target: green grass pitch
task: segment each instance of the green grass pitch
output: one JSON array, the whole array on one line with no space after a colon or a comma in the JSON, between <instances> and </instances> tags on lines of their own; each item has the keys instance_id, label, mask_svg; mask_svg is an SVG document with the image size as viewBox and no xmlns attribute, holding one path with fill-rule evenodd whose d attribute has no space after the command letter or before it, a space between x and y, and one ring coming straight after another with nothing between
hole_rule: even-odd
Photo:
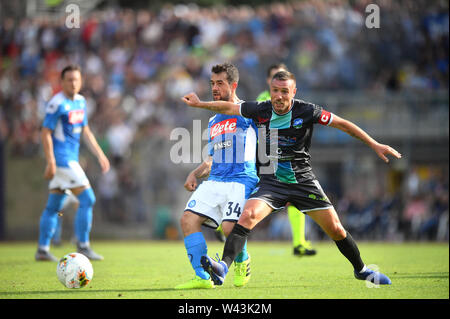
<instances>
[{"instance_id":1,"label":"green grass pitch","mask_svg":"<svg viewBox=\"0 0 450 319\"><path fill-rule=\"evenodd\" d=\"M359 247L364 261L368 264L374 264L392 279L392 286L368 287L365 282L354 279L350 263L341 255L333 242L327 241L315 244L319 254L312 257L297 257L292 255L290 242L248 242L248 248L252 258L251 268L253 276L247 286L239 288L233 286L233 267L231 268L225 284L214 289L200 290L174 290L173 287L192 278L193 271L189 263L182 241L94 241L93 248L105 257L104 261L93 262L94 274L93 280L87 287L80 289L67 289L61 285L56 276L56 262L34 262L35 242L0 242L0 299L181 299L449 299L449 243L378 243L360 242ZM76 250L69 242L62 246L52 248L52 253L59 257ZM209 241L208 248L210 256L222 253L223 244L216 241Z\"/></svg>"}]
</instances>

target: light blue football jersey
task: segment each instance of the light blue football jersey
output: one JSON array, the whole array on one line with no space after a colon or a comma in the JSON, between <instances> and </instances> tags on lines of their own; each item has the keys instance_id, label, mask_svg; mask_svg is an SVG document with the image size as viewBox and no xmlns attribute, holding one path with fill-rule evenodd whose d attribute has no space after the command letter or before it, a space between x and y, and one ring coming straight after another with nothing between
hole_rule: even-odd
<instances>
[{"instance_id":1,"label":"light blue football jersey","mask_svg":"<svg viewBox=\"0 0 450 319\"><path fill-rule=\"evenodd\" d=\"M43 127L53 130L52 137L54 154L57 166L64 167L68 167L68 161L78 161L79 155L80 138L83 127L87 125L87 120L86 101L82 95L76 94L73 100L69 99L61 92L55 95L47 104L45 112L46 112L43 124Z\"/></svg>"},{"instance_id":2,"label":"light blue football jersey","mask_svg":"<svg viewBox=\"0 0 450 319\"><path fill-rule=\"evenodd\" d=\"M208 147L209 153L213 160L210 175L208 179L217 181L228 182L239 182L246 185L246 198L256 185L259 179L257 175L256 164L257 128L252 120L239 116L231 115L217 114L209 120L208 128L209 134L209 143Z\"/></svg>"}]
</instances>

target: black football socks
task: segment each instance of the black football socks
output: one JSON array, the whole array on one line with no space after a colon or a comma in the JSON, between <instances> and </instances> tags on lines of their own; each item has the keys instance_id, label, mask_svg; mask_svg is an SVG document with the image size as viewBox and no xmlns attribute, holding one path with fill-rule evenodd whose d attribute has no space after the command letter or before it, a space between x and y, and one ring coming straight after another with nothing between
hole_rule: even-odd
<instances>
[{"instance_id":1,"label":"black football socks","mask_svg":"<svg viewBox=\"0 0 450 319\"><path fill-rule=\"evenodd\" d=\"M223 252L222 259L227 265L228 269L232 263L235 259L237 255L241 252L247 240L247 238L251 230L244 227L236 223L231 232L227 238L225 243Z\"/></svg>"},{"instance_id":2,"label":"black football socks","mask_svg":"<svg viewBox=\"0 0 450 319\"><path fill-rule=\"evenodd\" d=\"M360 253L358 248L355 242L349 232L346 232L347 235L345 239L335 241L336 244L340 252L350 261L353 266L355 271L357 272L361 271L364 267L364 264L360 256Z\"/></svg>"},{"instance_id":3,"label":"black football socks","mask_svg":"<svg viewBox=\"0 0 450 319\"><path fill-rule=\"evenodd\" d=\"M249 234L251 230L244 227L238 224L236 224L227 238L224 248L223 253L222 260L226 263L229 268L236 257L242 250L247 240ZM360 256L360 253L358 248L350 233L348 231L346 238L336 241L335 242L339 250L350 262L353 266L355 271L359 272L364 268L364 264Z\"/></svg>"}]
</instances>

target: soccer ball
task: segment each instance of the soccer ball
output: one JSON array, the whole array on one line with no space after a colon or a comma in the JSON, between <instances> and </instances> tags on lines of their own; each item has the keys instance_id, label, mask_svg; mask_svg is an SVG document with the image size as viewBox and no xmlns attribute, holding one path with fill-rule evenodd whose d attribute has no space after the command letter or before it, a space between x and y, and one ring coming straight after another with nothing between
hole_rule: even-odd
<instances>
[{"instance_id":1,"label":"soccer ball","mask_svg":"<svg viewBox=\"0 0 450 319\"><path fill-rule=\"evenodd\" d=\"M88 258L83 255L79 253L70 253L61 258L57 265L56 273L59 280L65 287L70 288L81 288L87 286L93 277L93 268L91 263Z\"/></svg>"}]
</instances>

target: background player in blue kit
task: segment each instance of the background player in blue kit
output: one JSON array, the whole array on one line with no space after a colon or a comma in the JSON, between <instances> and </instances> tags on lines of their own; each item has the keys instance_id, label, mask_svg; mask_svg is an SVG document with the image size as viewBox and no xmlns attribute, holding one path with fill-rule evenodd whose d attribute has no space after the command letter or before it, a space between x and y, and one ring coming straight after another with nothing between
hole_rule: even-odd
<instances>
[{"instance_id":1,"label":"background player in blue kit","mask_svg":"<svg viewBox=\"0 0 450 319\"><path fill-rule=\"evenodd\" d=\"M217 262L208 257L202 258L202 264L217 285L222 284L232 260L244 245L251 230L263 219L275 210L282 208L289 202L303 212L308 214L336 244L339 250L352 264L355 278L379 284L391 284L391 280L385 275L367 268L360 256L359 250L351 235L344 228L333 206L324 192L312 171L309 151L314 124L318 123L339 129L362 141L374 150L377 155L386 162L388 162L387 154L401 159L401 154L389 146L377 142L355 124L329 112L317 105L300 100L294 99L297 90L295 76L286 70L275 74L270 85L271 100L263 102L245 102L238 104L222 101L201 102L195 93L190 93L181 99L190 106L208 109L222 114L238 114L252 119L260 126L264 126L269 134L260 138L260 142L266 143L266 151L275 143L276 153L268 154L274 169L270 174L262 175L256 191L252 194L246 204L239 220L226 240L222 260ZM272 138L273 129L277 134L277 138Z\"/></svg>"},{"instance_id":2,"label":"background player in blue kit","mask_svg":"<svg viewBox=\"0 0 450 319\"><path fill-rule=\"evenodd\" d=\"M54 234L57 224L58 213L62 208L66 195L65 190L69 189L78 199L79 205L75 218L75 233L77 240L77 251L85 255L92 260L102 260L103 257L95 253L90 246L89 237L92 221L92 209L96 199L87 177L78 162L80 140L81 134L90 150L97 158L104 174L110 169L110 163L98 144L88 125L86 106L86 101L82 95L78 94L82 86L81 69L75 65L69 65L61 71L61 81L62 91L56 94L48 103L46 107L46 113L41 134L44 152L47 164L45 170L44 177L49 180L49 188L50 192L46 206L40 218L38 250L35 255L36 260L58 261L56 257L49 252L50 242Z\"/></svg>"},{"instance_id":3,"label":"background player in blue kit","mask_svg":"<svg viewBox=\"0 0 450 319\"><path fill-rule=\"evenodd\" d=\"M68 210L74 209L76 212L78 209L78 205L79 203L77 197L70 192L70 190L66 190L65 192L67 195L60 211L58 214L59 218L57 218L57 224L54 235L53 236L51 242L54 246L58 246L62 245L62 239L63 217L63 213Z\"/></svg>"},{"instance_id":4,"label":"background player in blue kit","mask_svg":"<svg viewBox=\"0 0 450 319\"><path fill-rule=\"evenodd\" d=\"M209 274L202 267L200 261L202 256L207 256L207 246L201 230L202 225L216 228L221 224L225 235L229 234L240 216L245 203L258 181L256 169L256 152L257 130L253 121L240 116L217 114L210 119L208 127L209 135L209 157L200 165L188 175L184 186L189 191L195 191L189 199L180 222L184 237L185 246L192 266L196 275L192 280L174 287L178 289L213 288L214 286ZM241 103L236 95L239 76L237 68L231 64L225 63L212 67L211 84L213 99ZM235 265L234 286L244 286L250 278L250 257L245 243L234 259ZM197 179L209 176L208 179L197 188Z\"/></svg>"}]
</instances>

